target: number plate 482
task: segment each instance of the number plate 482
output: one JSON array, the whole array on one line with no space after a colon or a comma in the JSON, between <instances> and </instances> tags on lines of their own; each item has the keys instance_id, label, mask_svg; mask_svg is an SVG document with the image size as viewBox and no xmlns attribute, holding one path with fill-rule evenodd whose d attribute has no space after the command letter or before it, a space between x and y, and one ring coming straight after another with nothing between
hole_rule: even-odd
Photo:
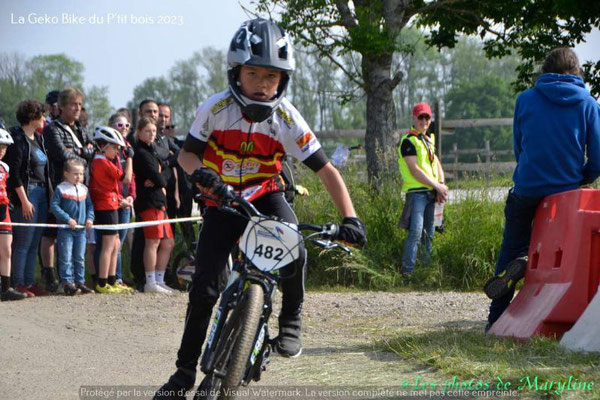
<instances>
[{"instance_id":1,"label":"number plate 482","mask_svg":"<svg viewBox=\"0 0 600 400\"><path fill-rule=\"evenodd\" d=\"M299 256L299 246L301 239L295 224L287 223L253 216L240 240L240 249L251 261L258 269L265 271L272 271L283 267L296 260Z\"/></svg>"}]
</instances>

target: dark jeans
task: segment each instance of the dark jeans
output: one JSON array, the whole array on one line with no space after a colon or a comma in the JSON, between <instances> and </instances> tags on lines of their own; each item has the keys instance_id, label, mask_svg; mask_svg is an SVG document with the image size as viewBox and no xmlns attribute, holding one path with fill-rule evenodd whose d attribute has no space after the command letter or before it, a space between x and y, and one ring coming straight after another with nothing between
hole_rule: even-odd
<instances>
[{"instance_id":1,"label":"dark jeans","mask_svg":"<svg viewBox=\"0 0 600 400\"><path fill-rule=\"evenodd\" d=\"M421 260L424 265L429 265L434 233L435 233L434 224L435 192L408 192L406 195L406 201L411 209L409 231L404 243L402 258L403 273L407 274L411 274L414 270L417 259L417 253L420 245L421 249Z\"/></svg>"},{"instance_id":2,"label":"dark jeans","mask_svg":"<svg viewBox=\"0 0 600 400\"><path fill-rule=\"evenodd\" d=\"M143 255L145 243L143 228L135 228L134 230L132 246L130 260L130 270L132 274L137 288L142 289L145 284L145 272L143 259ZM138 215L140 214L136 213Z\"/></svg>"},{"instance_id":3,"label":"dark jeans","mask_svg":"<svg viewBox=\"0 0 600 400\"><path fill-rule=\"evenodd\" d=\"M505 226L502 244L497 260L495 273L498 274L505 270L508 264L517 257L527 256L531 237L532 225L536 210L540 202L545 197L528 197L517 195L511 188L506 202L505 211ZM489 324L492 325L502 314L509 305L514 295L514 286L511 291L501 298L491 301L490 310L488 317Z\"/></svg>"},{"instance_id":4,"label":"dark jeans","mask_svg":"<svg viewBox=\"0 0 600 400\"><path fill-rule=\"evenodd\" d=\"M184 331L176 365L189 371L195 371L205 338L213 308L219 298L219 278L226 264L227 259L234 245L243 232L247 224L246 220L232 215L223 213L210 206L204 214L204 221L199 235L196 260L197 264L190 291ZM299 259L281 270L282 309L281 314L287 316L294 316L299 315L304 296L304 269L306 257L305 248L301 246ZM292 209L285 200L282 193L276 193L261 197L253 203L261 213L268 215L275 215L288 222L297 223L297 219Z\"/></svg>"},{"instance_id":5,"label":"dark jeans","mask_svg":"<svg viewBox=\"0 0 600 400\"><path fill-rule=\"evenodd\" d=\"M116 275L117 280L123 280L122 265L122 249L126 239L128 229L122 229L118 231L120 242L121 247L118 252L117 266ZM119 219L119 223L129 223L131 220L131 208L120 208L118 212Z\"/></svg>"},{"instance_id":6,"label":"dark jeans","mask_svg":"<svg viewBox=\"0 0 600 400\"><path fill-rule=\"evenodd\" d=\"M36 259L44 228L21 227L15 226L13 229L12 253L11 259L12 263L12 277L14 286L21 285L29 286L33 284L35 279L35 273ZM49 205L47 189L44 186L28 185L28 198L34 207L33 217L30 221L25 219L21 207L16 207L11 213L11 220L14 222L37 223L46 223Z\"/></svg>"}]
</instances>

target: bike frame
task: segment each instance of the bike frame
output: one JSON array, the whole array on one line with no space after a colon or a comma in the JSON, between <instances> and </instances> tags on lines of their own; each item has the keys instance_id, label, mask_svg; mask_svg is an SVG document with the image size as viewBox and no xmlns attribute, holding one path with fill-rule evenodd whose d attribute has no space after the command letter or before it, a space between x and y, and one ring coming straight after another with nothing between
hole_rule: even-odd
<instances>
[{"instance_id":1,"label":"bike frame","mask_svg":"<svg viewBox=\"0 0 600 400\"><path fill-rule=\"evenodd\" d=\"M229 281L221 295L218 306L209 331L206 344L201 361L201 370L204 374L213 376L219 379L224 379L226 375L225 371L216 370L217 355L221 353L222 346L228 345L227 340L220 340L227 320L230 314L243 298L246 289L252 284L257 284L262 287L264 295L263 307L259 327L254 336L254 344L246 362L245 370L240 384L245 386L253 379L258 380L262 371L268 362L272 340L269 335L268 322L272 312L272 303L280 278L278 269L271 271L263 271L254 266L251 259L240 251L241 257L234 261ZM306 236L302 235L302 242L309 240L324 248L332 248L339 247L350 254L350 250L341 244L322 239L326 237L335 237L338 227L332 223L324 226L309 224L301 224L297 225L298 234L302 230L314 230L320 239L315 239L312 235ZM246 218L257 216L272 220L280 221L276 218L262 215L252 204L237 196L234 200L242 211L237 210L229 205L223 205L219 207L224 211ZM257 223L249 219L249 223Z\"/></svg>"},{"instance_id":2,"label":"bike frame","mask_svg":"<svg viewBox=\"0 0 600 400\"><path fill-rule=\"evenodd\" d=\"M270 343L267 323L272 312L272 300L275 294L279 278L278 274L263 272L252 267L247 260L235 260L228 285L221 296L217 310L210 329L201 362L201 371L206 374L212 373L219 378L225 377L220 371L214 370L216 361L215 357L218 343L215 339L220 337L227 318L242 298L245 290L249 284L258 284L262 286L264 294L264 305L259 328L255 337L253 350L250 356L250 369L244 376L243 383L247 383L252 376L249 372L255 372L253 366L257 365L256 360L262 360L264 352Z\"/></svg>"}]
</instances>

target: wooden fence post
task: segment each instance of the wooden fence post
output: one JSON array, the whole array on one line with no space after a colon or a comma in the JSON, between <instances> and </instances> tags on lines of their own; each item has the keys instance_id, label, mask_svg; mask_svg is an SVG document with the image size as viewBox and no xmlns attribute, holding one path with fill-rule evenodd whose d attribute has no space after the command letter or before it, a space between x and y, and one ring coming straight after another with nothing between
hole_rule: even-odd
<instances>
[{"instance_id":1,"label":"wooden fence post","mask_svg":"<svg viewBox=\"0 0 600 400\"><path fill-rule=\"evenodd\" d=\"M458 168L458 147L456 142L454 143L453 143L454 163L454 178L457 182L458 180L459 175Z\"/></svg>"},{"instance_id":2,"label":"wooden fence post","mask_svg":"<svg viewBox=\"0 0 600 400\"><path fill-rule=\"evenodd\" d=\"M486 183L489 184L491 175L491 166L492 168L491 160L492 156L491 158L490 140L485 140L485 153L486 171L485 173Z\"/></svg>"},{"instance_id":3,"label":"wooden fence post","mask_svg":"<svg viewBox=\"0 0 600 400\"><path fill-rule=\"evenodd\" d=\"M442 131L441 133L442 128L441 109L440 102L436 101L435 105L434 116L435 120L434 121L435 145L437 155L441 163L442 155Z\"/></svg>"}]
</instances>

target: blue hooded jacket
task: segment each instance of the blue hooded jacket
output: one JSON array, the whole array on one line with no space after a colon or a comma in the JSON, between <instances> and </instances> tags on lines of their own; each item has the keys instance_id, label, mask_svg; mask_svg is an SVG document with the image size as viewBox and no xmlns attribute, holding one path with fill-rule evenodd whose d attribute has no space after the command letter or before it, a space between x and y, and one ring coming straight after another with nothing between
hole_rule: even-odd
<instances>
[{"instance_id":1,"label":"blue hooded jacket","mask_svg":"<svg viewBox=\"0 0 600 400\"><path fill-rule=\"evenodd\" d=\"M563 74L548 73L539 76L534 87L521 93L518 97L515 108L513 132L514 148L517 165L513 177L515 194L531 197L541 197L560 192L576 189L582 184L591 183L600 175L600 107L585 87L583 80L578 76Z\"/></svg>"}]
</instances>

